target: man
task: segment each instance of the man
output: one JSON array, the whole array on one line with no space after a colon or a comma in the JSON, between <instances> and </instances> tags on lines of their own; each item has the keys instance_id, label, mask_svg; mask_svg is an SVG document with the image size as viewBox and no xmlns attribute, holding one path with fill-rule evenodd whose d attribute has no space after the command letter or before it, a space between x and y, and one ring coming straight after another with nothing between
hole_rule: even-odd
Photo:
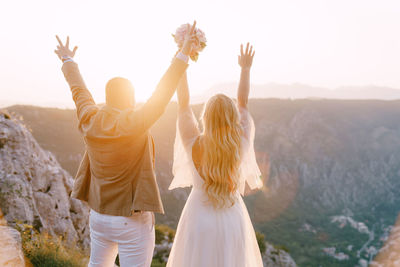
<instances>
[{"instance_id":1,"label":"man","mask_svg":"<svg viewBox=\"0 0 400 267\"><path fill-rule=\"evenodd\" d=\"M121 266L150 266L152 258L155 240L154 225L154 212L164 213L154 171L154 142L148 130L163 113L175 91L180 78L187 69L188 55L190 55L192 44L195 40L194 34L195 22L186 35L183 46L160 81L155 91L149 100L140 109L135 109L134 92L133 86L126 78L113 78L106 84L106 105L101 108L96 105L81 76L77 65L73 60L77 47L72 50L69 49L69 37L64 45L57 36L59 44L55 52L63 62L62 70L71 90L76 107L80 130L85 140L86 150L75 180L72 197L88 202L91 209L90 218L91 252L89 266L99 266L106 267L113 265L118 252Z\"/></svg>"}]
</instances>

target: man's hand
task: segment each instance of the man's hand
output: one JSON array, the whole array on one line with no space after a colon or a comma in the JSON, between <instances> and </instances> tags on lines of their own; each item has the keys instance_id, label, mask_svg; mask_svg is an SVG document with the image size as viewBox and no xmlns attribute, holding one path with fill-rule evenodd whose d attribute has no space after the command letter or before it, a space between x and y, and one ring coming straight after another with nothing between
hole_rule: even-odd
<instances>
[{"instance_id":1,"label":"man's hand","mask_svg":"<svg viewBox=\"0 0 400 267\"><path fill-rule=\"evenodd\" d=\"M255 53L255 49L253 52L253 47L252 45L249 50L249 44L250 43L247 43L245 53L243 53L243 45L241 45L241 50L240 48L241 55L238 56L238 63L242 69L250 69L252 65L253 59Z\"/></svg>"},{"instance_id":2,"label":"man's hand","mask_svg":"<svg viewBox=\"0 0 400 267\"><path fill-rule=\"evenodd\" d=\"M193 43L198 41L195 35L194 36L194 31L196 26L196 22L195 20L189 31L189 28L190 26L188 24L188 30L186 33L184 42L182 48L181 52L185 55L188 56L191 54L192 45Z\"/></svg>"},{"instance_id":3,"label":"man's hand","mask_svg":"<svg viewBox=\"0 0 400 267\"><path fill-rule=\"evenodd\" d=\"M76 45L72 51L69 48L69 35L64 46L60 39L57 35L56 35L59 45L58 45L56 50L54 51L57 55L63 62L69 58L73 58L78 47Z\"/></svg>"}]
</instances>

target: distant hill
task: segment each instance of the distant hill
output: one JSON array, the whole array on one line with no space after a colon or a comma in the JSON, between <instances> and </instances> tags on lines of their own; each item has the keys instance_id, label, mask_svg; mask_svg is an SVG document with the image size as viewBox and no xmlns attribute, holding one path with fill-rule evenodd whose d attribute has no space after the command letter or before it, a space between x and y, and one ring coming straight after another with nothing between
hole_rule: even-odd
<instances>
[{"instance_id":1,"label":"distant hill","mask_svg":"<svg viewBox=\"0 0 400 267\"><path fill-rule=\"evenodd\" d=\"M257 159L267 183L268 189L249 195L245 200L256 229L264 233L267 240L287 249L299 266L364 266L375 254L386 238L400 209L400 117L400 101L304 99L299 100L267 99L252 99L249 106L256 125L256 145ZM77 129L74 111L23 106L15 106L7 109L21 115L40 145L54 153L64 168L74 174L83 150L83 144ZM166 190L172 178L171 170L177 106L173 102L162 117L151 130L156 142L157 174L166 211L165 216L158 216L157 221L175 227L189 190ZM194 105L195 115L200 113L202 105Z\"/></svg>"},{"instance_id":2,"label":"distant hill","mask_svg":"<svg viewBox=\"0 0 400 267\"><path fill-rule=\"evenodd\" d=\"M291 99L335 99L372 100L395 100L400 99L400 89L380 86L345 86L332 89L321 87L316 87L297 83L293 84L287 84L270 83L266 84L253 84L251 89L250 96L253 98L268 98ZM232 97L236 97L238 83L221 83L212 87L200 96L195 96L194 101L197 103L201 103L207 100L208 96L218 93L223 93Z\"/></svg>"}]
</instances>

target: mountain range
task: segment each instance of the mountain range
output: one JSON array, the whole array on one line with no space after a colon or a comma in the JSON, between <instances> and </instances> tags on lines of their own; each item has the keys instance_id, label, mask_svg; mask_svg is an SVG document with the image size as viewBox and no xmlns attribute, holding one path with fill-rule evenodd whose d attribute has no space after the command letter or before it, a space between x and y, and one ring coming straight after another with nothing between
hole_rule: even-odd
<instances>
[{"instance_id":1,"label":"mountain range","mask_svg":"<svg viewBox=\"0 0 400 267\"><path fill-rule=\"evenodd\" d=\"M255 149L266 187L262 190L251 193L244 198L256 230L263 232L267 240L288 251L299 266L367 266L387 238L399 211L400 203L400 113L400 101L367 100L289 99L252 99L248 106L255 121L256 129ZM74 175L85 147L78 131L74 110L66 110L25 106L12 106L8 111L21 118L41 146L53 153L63 168ZM187 196L190 189L166 190L172 178L171 170L177 106L172 102L164 114L151 130L156 142L156 161L157 175L166 214L157 216L159 222L175 227ZM202 105L193 105L195 115L200 116Z\"/></svg>"},{"instance_id":2,"label":"mountain range","mask_svg":"<svg viewBox=\"0 0 400 267\"><path fill-rule=\"evenodd\" d=\"M250 97L258 99L268 98L289 99L336 99L347 100L351 99L368 100L393 100L400 99L400 90L395 88L371 85L365 86L342 86L337 88L331 89L323 87L313 86L298 83L290 84L269 83L265 84L253 84L251 88ZM217 93L223 93L232 97L236 97L237 89L237 83L230 82L232 83L221 83L215 85L200 95L194 95L193 99L195 103L202 103L206 101L208 97Z\"/></svg>"}]
</instances>

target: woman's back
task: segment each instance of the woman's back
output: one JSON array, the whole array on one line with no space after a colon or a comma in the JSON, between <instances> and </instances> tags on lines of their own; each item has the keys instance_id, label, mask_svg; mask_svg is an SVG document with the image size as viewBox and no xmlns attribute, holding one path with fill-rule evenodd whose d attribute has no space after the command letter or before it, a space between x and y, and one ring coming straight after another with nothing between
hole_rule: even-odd
<instances>
[{"instance_id":1,"label":"woman's back","mask_svg":"<svg viewBox=\"0 0 400 267\"><path fill-rule=\"evenodd\" d=\"M181 216L167 266L177 267L182 266L189 266L198 267L203 266L218 267L223 266L236 267L262 267L262 260L251 221L245 205L238 189L234 192L235 200L233 204L222 207L215 207L210 201L205 189L204 180L201 174L202 158L208 147L203 146L201 140L202 136L197 128L196 120L191 110L189 109L179 114L177 125L177 134L174 153L174 170L175 178L170 186L187 184L192 186L192 190L187 200ZM252 177L257 180L259 172L258 168L252 170L252 174L238 176L243 184L246 177ZM250 142L246 141L246 134L244 130L240 147L245 150ZM247 161L247 152L243 151L241 160Z\"/></svg>"}]
</instances>

